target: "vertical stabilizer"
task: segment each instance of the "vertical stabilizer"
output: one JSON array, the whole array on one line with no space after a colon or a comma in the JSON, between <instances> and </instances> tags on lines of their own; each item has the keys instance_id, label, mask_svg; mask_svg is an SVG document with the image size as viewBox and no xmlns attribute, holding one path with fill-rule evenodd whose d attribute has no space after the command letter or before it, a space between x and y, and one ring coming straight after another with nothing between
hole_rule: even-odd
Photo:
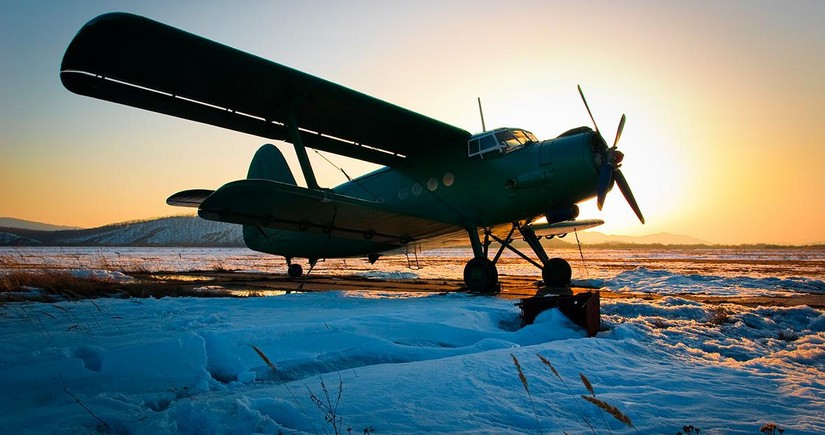
<instances>
[{"instance_id":1,"label":"vertical stabilizer","mask_svg":"<svg viewBox=\"0 0 825 435\"><path fill-rule=\"evenodd\" d=\"M283 155L278 148L271 144L266 144L261 146L254 156L250 165L247 176L248 179L263 179L296 185L295 179Z\"/></svg>"},{"instance_id":2,"label":"vertical stabilizer","mask_svg":"<svg viewBox=\"0 0 825 435\"><path fill-rule=\"evenodd\" d=\"M247 176L248 179L265 179L289 184L296 185L295 179L281 151L275 146L271 144L265 144L258 149L254 156L250 165ZM262 250L266 244L269 237L278 232L277 230L265 229L249 225L243 225L243 235L245 243L250 249L257 250Z\"/></svg>"}]
</instances>

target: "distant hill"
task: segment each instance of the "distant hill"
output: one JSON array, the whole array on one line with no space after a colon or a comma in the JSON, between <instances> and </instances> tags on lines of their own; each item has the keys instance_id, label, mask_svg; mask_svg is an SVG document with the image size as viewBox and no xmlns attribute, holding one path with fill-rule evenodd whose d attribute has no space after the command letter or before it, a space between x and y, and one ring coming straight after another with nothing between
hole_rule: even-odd
<instances>
[{"instance_id":1,"label":"distant hill","mask_svg":"<svg viewBox=\"0 0 825 435\"><path fill-rule=\"evenodd\" d=\"M7 217L0 217L0 228L12 228L45 231L70 230L81 228L79 227L55 225L44 223L25 220Z\"/></svg>"},{"instance_id":2,"label":"distant hill","mask_svg":"<svg viewBox=\"0 0 825 435\"><path fill-rule=\"evenodd\" d=\"M193 216L176 216L144 221L127 222L89 229L82 229L49 231L20 228L0 228L0 245L9 246L139 246L225 247L244 246L240 225L209 221Z\"/></svg>"},{"instance_id":3,"label":"distant hill","mask_svg":"<svg viewBox=\"0 0 825 435\"><path fill-rule=\"evenodd\" d=\"M710 245L714 243L688 236L664 233L642 236L607 235L599 232L589 231L579 233L579 238L582 243L591 244L632 244L649 245L653 244L670 245Z\"/></svg>"},{"instance_id":4,"label":"distant hill","mask_svg":"<svg viewBox=\"0 0 825 435\"><path fill-rule=\"evenodd\" d=\"M205 220L194 216L176 216L143 221L126 222L88 229L69 229L59 226L8 218L0 218L0 246L120 246L193 247L244 247L241 225L230 224ZM582 244L595 247L616 248L642 248L661 245L674 247L683 246L721 246L689 236L664 233L642 236L609 235L593 231L578 232L578 237ZM577 239L571 234L564 238L555 238L551 240L542 240L542 244L548 248L575 248ZM449 245L466 247L470 245L465 237L458 237ZM515 245L521 248L527 245L517 238Z\"/></svg>"}]
</instances>

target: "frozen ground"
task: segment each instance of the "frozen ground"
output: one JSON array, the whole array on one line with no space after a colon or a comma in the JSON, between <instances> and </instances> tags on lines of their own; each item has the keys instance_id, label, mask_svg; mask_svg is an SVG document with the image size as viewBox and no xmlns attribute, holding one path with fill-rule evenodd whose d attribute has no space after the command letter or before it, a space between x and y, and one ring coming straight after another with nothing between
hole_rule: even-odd
<instances>
[{"instance_id":1,"label":"frozen ground","mask_svg":"<svg viewBox=\"0 0 825 435\"><path fill-rule=\"evenodd\" d=\"M700 427L703 434L757 433L763 424L773 421L790 433L825 433L825 312L804 306L788 308L701 304L672 295L655 302L634 299L602 301L604 331L591 340L554 310L543 313L534 325L519 329L518 309L509 300L453 294L414 298L368 298L356 293L331 292L242 299L163 298L44 303L8 303L0 305L0 427L8 433L335 433L311 397L324 399L323 382L344 428L359 434L370 427L376 433L591 433L651 433L677 433L685 424ZM662 293L775 294L786 292L823 292L822 255L815 252L701 253L694 255L653 251L638 253L585 252L587 272L578 271L578 279L594 281L612 289ZM0 252L0 269L58 267L80 270L176 270L228 268L269 272L283 268L283 262L250 255L241 250L123 250L117 253L97 250L13 250ZM345 265L356 273L429 275L452 271L464 261L461 253L444 252L436 256L418 255L423 269L409 270L404 257L380 260L377 269L349 259ZM632 429L580 398L589 394L578 377L581 372L592 382L597 397L620 409L634 424ZM527 395L512 358L519 361L530 389ZM559 373L560 380L536 356L544 355ZM318 267L331 274L342 264L327 262ZM515 261L503 265L504 273L520 273ZM577 250L568 257L576 267L582 268Z\"/></svg>"},{"instance_id":2,"label":"frozen ground","mask_svg":"<svg viewBox=\"0 0 825 435\"><path fill-rule=\"evenodd\" d=\"M825 249L778 249L764 250L730 249L625 250L589 249L585 248L583 252L573 249L556 250L552 253L569 261L573 268L576 283L608 288L614 291L647 292L671 295L699 293L727 296L777 295L789 292L825 293ZM199 270L222 270L259 271L263 273L286 273L286 264L282 257L270 256L239 248L16 248L0 247L0 271L19 269L68 269L88 273L92 271L110 271L173 272ZM464 264L472 255L468 249L445 249L382 258L373 266L364 259L334 259L318 262L313 273L332 275L355 275L372 278L409 279L413 278L438 279L461 279ZM535 268L508 251L503 254L498 266L500 275L540 275ZM304 263L305 272L310 267Z\"/></svg>"}]
</instances>

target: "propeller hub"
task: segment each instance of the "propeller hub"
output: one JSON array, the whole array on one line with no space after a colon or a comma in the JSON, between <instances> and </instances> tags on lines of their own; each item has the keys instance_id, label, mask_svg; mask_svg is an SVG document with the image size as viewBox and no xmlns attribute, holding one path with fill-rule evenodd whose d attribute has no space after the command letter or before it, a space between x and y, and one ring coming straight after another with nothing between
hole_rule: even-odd
<instances>
[{"instance_id":1,"label":"propeller hub","mask_svg":"<svg viewBox=\"0 0 825 435\"><path fill-rule=\"evenodd\" d=\"M621 163L623 161L624 155L621 151L615 150L614 153L613 161L615 165L617 165Z\"/></svg>"}]
</instances>

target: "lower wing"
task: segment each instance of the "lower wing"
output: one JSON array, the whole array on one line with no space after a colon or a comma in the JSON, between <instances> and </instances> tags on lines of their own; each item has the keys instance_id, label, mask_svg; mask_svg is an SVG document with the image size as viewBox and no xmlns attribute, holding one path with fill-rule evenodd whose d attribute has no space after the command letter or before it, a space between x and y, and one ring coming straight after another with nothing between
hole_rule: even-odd
<instances>
[{"instance_id":1,"label":"lower wing","mask_svg":"<svg viewBox=\"0 0 825 435\"><path fill-rule=\"evenodd\" d=\"M563 235L572 232L580 231L598 226L604 224L604 221L600 219L586 219L582 220L575 220L559 222L551 224L545 223L531 224L530 226L534 231L538 237Z\"/></svg>"}]
</instances>

